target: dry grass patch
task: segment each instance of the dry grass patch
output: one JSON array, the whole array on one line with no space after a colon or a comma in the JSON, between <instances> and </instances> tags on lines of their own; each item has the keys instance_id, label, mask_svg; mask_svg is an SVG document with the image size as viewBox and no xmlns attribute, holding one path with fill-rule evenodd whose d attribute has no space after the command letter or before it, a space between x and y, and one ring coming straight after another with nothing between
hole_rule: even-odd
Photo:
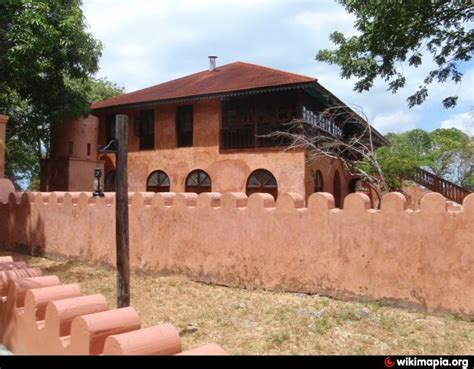
<instances>
[{"instance_id":1,"label":"dry grass patch","mask_svg":"<svg viewBox=\"0 0 474 369\"><path fill-rule=\"evenodd\" d=\"M474 323L459 319L455 316L435 316L425 313L383 306L373 303L344 302L321 296L259 290L249 290L196 283L183 276L158 277L141 273L131 273L132 306L139 312L144 327L163 322L170 322L180 329L184 348L188 349L210 342L216 342L232 354L441 354L474 354ZM89 266L77 261L60 261L43 258L14 254L15 260L24 260L31 266L41 267L46 274L57 274L63 283L79 282L84 294L103 293L112 307L115 303L115 271L104 267Z\"/></svg>"}]
</instances>

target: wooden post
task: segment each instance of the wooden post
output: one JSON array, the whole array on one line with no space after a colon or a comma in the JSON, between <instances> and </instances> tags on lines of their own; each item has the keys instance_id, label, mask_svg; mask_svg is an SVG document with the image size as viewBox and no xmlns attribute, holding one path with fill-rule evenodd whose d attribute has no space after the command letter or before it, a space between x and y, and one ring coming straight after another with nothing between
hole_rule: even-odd
<instances>
[{"instance_id":1,"label":"wooden post","mask_svg":"<svg viewBox=\"0 0 474 369\"><path fill-rule=\"evenodd\" d=\"M115 179L116 183L116 256L117 278L117 307L126 307L130 305L130 280L129 257L129 229L128 206L128 184L127 165L128 143L128 116L124 115L116 115L116 139L117 143L116 164L116 175Z\"/></svg>"}]
</instances>

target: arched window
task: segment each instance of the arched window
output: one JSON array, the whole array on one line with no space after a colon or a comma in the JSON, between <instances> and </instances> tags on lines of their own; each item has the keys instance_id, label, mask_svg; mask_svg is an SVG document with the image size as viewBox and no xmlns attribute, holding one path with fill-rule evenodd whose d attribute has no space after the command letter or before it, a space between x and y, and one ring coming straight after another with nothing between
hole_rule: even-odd
<instances>
[{"instance_id":1,"label":"arched window","mask_svg":"<svg viewBox=\"0 0 474 369\"><path fill-rule=\"evenodd\" d=\"M314 175L314 192L323 192L324 190L324 185L323 178L322 174L320 170L317 170Z\"/></svg>"},{"instance_id":2,"label":"arched window","mask_svg":"<svg viewBox=\"0 0 474 369\"><path fill-rule=\"evenodd\" d=\"M115 192L115 170L110 170L106 175L104 179L104 191L107 192Z\"/></svg>"},{"instance_id":3,"label":"arched window","mask_svg":"<svg viewBox=\"0 0 474 369\"><path fill-rule=\"evenodd\" d=\"M168 175L164 172L160 170L158 170L153 172L148 176L147 183L146 191L149 192L169 192L170 190L170 181Z\"/></svg>"},{"instance_id":4,"label":"arched window","mask_svg":"<svg viewBox=\"0 0 474 369\"><path fill-rule=\"evenodd\" d=\"M186 184L185 189L186 192L193 192L198 194L204 192L212 192L212 187L211 180L208 174L202 170L193 170L188 176L186 180Z\"/></svg>"},{"instance_id":5,"label":"arched window","mask_svg":"<svg viewBox=\"0 0 474 369\"><path fill-rule=\"evenodd\" d=\"M341 187L340 176L338 170L336 170L334 174L333 190L333 194L335 202L335 207L337 208L341 208Z\"/></svg>"},{"instance_id":6,"label":"arched window","mask_svg":"<svg viewBox=\"0 0 474 369\"><path fill-rule=\"evenodd\" d=\"M253 193L268 193L272 195L276 199L278 195L278 191L277 182L275 178L272 173L268 171L263 169L253 171L247 180L246 191L247 196L249 196Z\"/></svg>"}]
</instances>

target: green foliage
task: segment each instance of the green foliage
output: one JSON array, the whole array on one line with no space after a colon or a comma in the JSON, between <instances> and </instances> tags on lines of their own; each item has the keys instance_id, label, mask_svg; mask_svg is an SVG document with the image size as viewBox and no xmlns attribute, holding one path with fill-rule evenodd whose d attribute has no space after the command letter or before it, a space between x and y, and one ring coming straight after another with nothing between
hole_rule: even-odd
<instances>
[{"instance_id":1,"label":"green foliage","mask_svg":"<svg viewBox=\"0 0 474 369\"><path fill-rule=\"evenodd\" d=\"M79 0L39 0L33 1L19 0L0 2L0 22L2 29L0 36L0 74L2 78L0 85L0 109L8 113L5 97L12 91L24 100L28 100L34 106L36 111L54 120L68 104L74 94L66 83L66 78L79 79L88 78L98 70L98 61L101 54L101 44L89 33L85 31L86 27Z\"/></svg>"},{"instance_id":2,"label":"green foliage","mask_svg":"<svg viewBox=\"0 0 474 369\"><path fill-rule=\"evenodd\" d=\"M441 83L445 82L449 79L457 83L462 80L462 74L459 70L459 63L470 61L474 47L474 30L468 23L474 16L474 6L471 1L453 0L416 0L412 1L386 0L382 2L378 0L338 0L346 9L356 17L355 28L359 31L359 35L347 38L340 32L333 32L330 36L331 41L339 48L335 50L319 50L316 56L317 60L340 66L342 78L358 77L354 89L359 92L371 89L377 76L388 82L388 89L394 93L407 84L404 69L411 67L418 68L423 62L422 53L430 53L436 65L425 77L416 92L407 99L410 108L423 103L428 95L428 85L435 81ZM458 96L448 96L443 101L443 105L447 108L456 106ZM404 68L403 63L407 64Z\"/></svg>"},{"instance_id":3,"label":"green foliage","mask_svg":"<svg viewBox=\"0 0 474 369\"><path fill-rule=\"evenodd\" d=\"M23 100L11 93L9 98L10 104L8 114L10 118L7 125L6 159L5 175L12 180L17 188L24 187L25 183L30 182L29 189L37 189L39 185L39 159L49 158L50 124L49 117L37 111L35 105L28 100ZM101 100L121 94L125 90L114 83L104 79L87 78L82 80L65 80L75 94L78 100L72 100L67 109L63 110L62 115L67 116L76 116L87 113L89 109L89 104Z\"/></svg>"},{"instance_id":4,"label":"green foliage","mask_svg":"<svg viewBox=\"0 0 474 369\"><path fill-rule=\"evenodd\" d=\"M420 129L416 129L399 134L390 133L385 137L390 141L390 145L381 147L376 152L376 158L384 174L387 183L391 190L400 190L402 181L412 178L418 168L423 167L437 175L464 187L474 190L473 182L474 172L474 140L456 128L440 129L429 132ZM368 173L377 172L365 161L360 164L361 168Z\"/></svg>"},{"instance_id":5,"label":"green foliage","mask_svg":"<svg viewBox=\"0 0 474 369\"><path fill-rule=\"evenodd\" d=\"M124 91L120 88L107 80L96 80L91 77L97 72L102 45L86 30L87 26L81 8L81 0L8 0L0 2L0 114L11 116L7 128L7 153L6 174L18 186L28 180L38 178L39 160L49 156L50 122L60 122L63 116L78 116L88 112L90 102L115 95Z\"/></svg>"}]
</instances>

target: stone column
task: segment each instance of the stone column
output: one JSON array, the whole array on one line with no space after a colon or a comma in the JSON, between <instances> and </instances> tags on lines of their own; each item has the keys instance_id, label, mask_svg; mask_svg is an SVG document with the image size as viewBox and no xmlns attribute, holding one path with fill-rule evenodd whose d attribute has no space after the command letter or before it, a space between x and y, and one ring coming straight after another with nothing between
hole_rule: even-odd
<instances>
[{"instance_id":1,"label":"stone column","mask_svg":"<svg viewBox=\"0 0 474 369\"><path fill-rule=\"evenodd\" d=\"M6 125L9 118L9 117L4 115L0 115L0 178L4 178L5 157L6 135Z\"/></svg>"}]
</instances>

